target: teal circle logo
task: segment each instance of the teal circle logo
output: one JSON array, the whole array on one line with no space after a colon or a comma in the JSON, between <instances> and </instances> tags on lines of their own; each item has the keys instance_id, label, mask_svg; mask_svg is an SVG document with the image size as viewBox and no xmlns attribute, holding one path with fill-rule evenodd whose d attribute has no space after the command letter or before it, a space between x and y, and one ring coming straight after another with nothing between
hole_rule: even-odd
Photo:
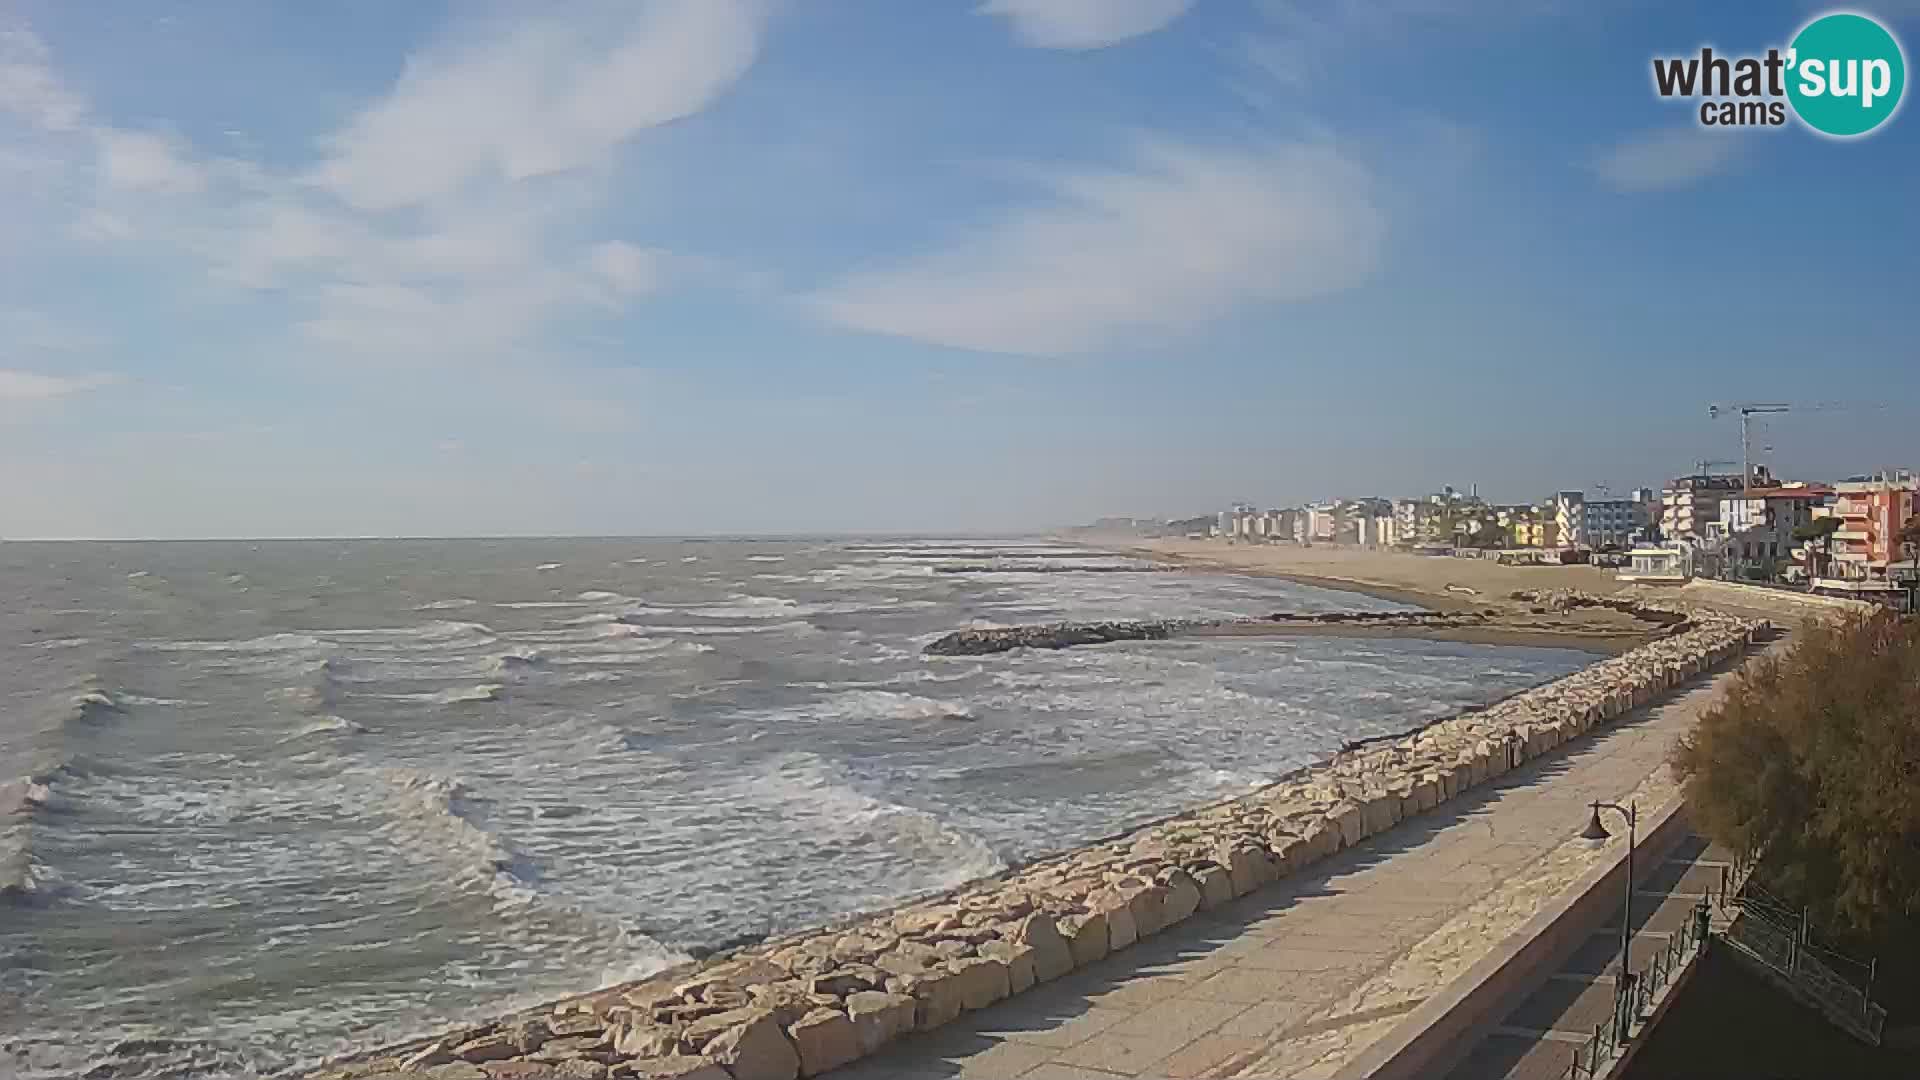
<instances>
[{"instance_id":1,"label":"teal circle logo","mask_svg":"<svg viewBox=\"0 0 1920 1080\"><path fill-rule=\"evenodd\" d=\"M1860 14L1842 12L1824 15L1807 24L1792 41L1788 53L1788 97L1799 119L1823 135L1845 138L1867 134L1892 117L1897 110L1904 92L1905 58L1897 39L1876 21Z\"/></svg>"}]
</instances>

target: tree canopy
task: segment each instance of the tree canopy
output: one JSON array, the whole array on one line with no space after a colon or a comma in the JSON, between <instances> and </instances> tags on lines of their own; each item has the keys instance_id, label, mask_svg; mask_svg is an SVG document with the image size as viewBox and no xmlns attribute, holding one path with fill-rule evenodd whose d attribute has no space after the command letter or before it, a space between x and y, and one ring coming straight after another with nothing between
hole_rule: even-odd
<instances>
[{"instance_id":1,"label":"tree canopy","mask_svg":"<svg viewBox=\"0 0 1920 1080\"><path fill-rule=\"evenodd\" d=\"M1920 621L1878 613L1807 624L1797 632L1791 652L1757 659L1674 750L1673 765L1683 782L1697 828L1740 852L1764 855L1768 876L1826 924L1868 934L1920 913Z\"/></svg>"}]
</instances>

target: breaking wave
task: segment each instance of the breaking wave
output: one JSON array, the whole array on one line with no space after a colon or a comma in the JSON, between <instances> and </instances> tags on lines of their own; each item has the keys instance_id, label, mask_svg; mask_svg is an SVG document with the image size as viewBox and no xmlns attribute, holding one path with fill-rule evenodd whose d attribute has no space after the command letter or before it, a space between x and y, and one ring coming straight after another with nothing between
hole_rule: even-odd
<instances>
[{"instance_id":1,"label":"breaking wave","mask_svg":"<svg viewBox=\"0 0 1920 1080\"><path fill-rule=\"evenodd\" d=\"M466 598L452 598L426 603L418 606L415 610L427 611L446 610L452 610L474 605L476 601Z\"/></svg>"},{"instance_id":2,"label":"breaking wave","mask_svg":"<svg viewBox=\"0 0 1920 1080\"><path fill-rule=\"evenodd\" d=\"M902 863L907 864L903 882L910 891L950 888L1007 869L1007 863L987 842L924 811L862 792L842 769L813 753L797 752L772 759L751 778L756 801L775 801L783 814L806 824L809 834L820 837L820 843L872 853L876 871L900 873Z\"/></svg>"},{"instance_id":3,"label":"breaking wave","mask_svg":"<svg viewBox=\"0 0 1920 1080\"><path fill-rule=\"evenodd\" d=\"M324 648L324 642L314 636L298 633L276 633L243 640L190 640L143 643L142 647L156 651L250 654L317 651Z\"/></svg>"},{"instance_id":4,"label":"breaking wave","mask_svg":"<svg viewBox=\"0 0 1920 1080\"><path fill-rule=\"evenodd\" d=\"M321 736L361 734L367 732L365 727L338 715L327 714L280 740L284 743Z\"/></svg>"},{"instance_id":5,"label":"breaking wave","mask_svg":"<svg viewBox=\"0 0 1920 1080\"><path fill-rule=\"evenodd\" d=\"M386 700L416 702L438 705L448 705L466 703L491 702L499 700L504 688L501 684L488 684L454 687L432 692L371 695Z\"/></svg>"},{"instance_id":6,"label":"breaking wave","mask_svg":"<svg viewBox=\"0 0 1920 1080\"><path fill-rule=\"evenodd\" d=\"M962 703L937 700L902 692L873 689L864 689L838 695L819 706L804 710L804 714L818 719L847 722L878 722L892 720L972 719L972 712Z\"/></svg>"},{"instance_id":7,"label":"breaking wave","mask_svg":"<svg viewBox=\"0 0 1920 1080\"><path fill-rule=\"evenodd\" d=\"M485 825L484 806L459 779L415 769L397 767L380 769L373 774L386 794L391 820L376 831L389 840L454 862L455 884L482 889L494 898L497 908L520 908L535 901L537 874L530 860Z\"/></svg>"}]
</instances>

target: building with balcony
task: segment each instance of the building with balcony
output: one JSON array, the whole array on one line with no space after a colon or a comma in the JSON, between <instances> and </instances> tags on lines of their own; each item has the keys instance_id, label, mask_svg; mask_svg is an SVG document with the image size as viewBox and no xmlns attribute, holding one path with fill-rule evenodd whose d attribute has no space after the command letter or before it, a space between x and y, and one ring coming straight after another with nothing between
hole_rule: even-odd
<instances>
[{"instance_id":1,"label":"building with balcony","mask_svg":"<svg viewBox=\"0 0 1920 1080\"><path fill-rule=\"evenodd\" d=\"M1780 559L1800 559L1805 556L1796 552L1795 530L1810 523L1833 494L1832 489L1820 485L1794 484L1735 493L1720 500L1717 520L1707 524L1706 541L1734 565L1771 570Z\"/></svg>"},{"instance_id":2,"label":"building with balcony","mask_svg":"<svg viewBox=\"0 0 1920 1080\"><path fill-rule=\"evenodd\" d=\"M1903 523L1920 511L1920 474L1902 468L1854 478L1834 485L1834 499L1827 512L1843 522L1833 536L1833 558L1826 577L1815 582L1817 588L1860 592L1904 590L1913 579L1912 557L1897 538Z\"/></svg>"},{"instance_id":3,"label":"building with balcony","mask_svg":"<svg viewBox=\"0 0 1920 1080\"><path fill-rule=\"evenodd\" d=\"M1663 538L1670 543L1705 544L1708 540L1708 525L1719 519L1720 501L1730 493L1742 491L1744 485L1740 474L1697 474L1673 479L1662 492L1659 525ZM1764 465L1755 465L1753 486L1767 488L1776 486L1772 477Z\"/></svg>"}]
</instances>

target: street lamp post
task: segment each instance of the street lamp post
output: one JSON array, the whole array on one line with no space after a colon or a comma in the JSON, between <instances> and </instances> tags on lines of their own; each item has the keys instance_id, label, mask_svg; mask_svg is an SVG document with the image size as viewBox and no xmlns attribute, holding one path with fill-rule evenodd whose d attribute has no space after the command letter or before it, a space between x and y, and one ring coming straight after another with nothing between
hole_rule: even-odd
<instances>
[{"instance_id":1,"label":"street lamp post","mask_svg":"<svg viewBox=\"0 0 1920 1080\"><path fill-rule=\"evenodd\" d=\"M1630 968L1630 945L1634 873L1633 860L1637 834L1637 804L1631 803L1624 807L1614 803L1597 801L1591 804L1592 813L1588 824L1581 834L1581 839L1596 843L1605 842L1611 835L1601 821L1601 811L1605 809L1621 813L1629 826L1629 840L1626 859L1626 879L1621 920L1620 966L1618 987L1623 1006L1628 1005L1627 995L1631 994L1633 977ZM1624 1042L1631 1023L1631 1009L1624 1006L1620 1011L1620 1040Z\"/></svg>"}]
</instances>

